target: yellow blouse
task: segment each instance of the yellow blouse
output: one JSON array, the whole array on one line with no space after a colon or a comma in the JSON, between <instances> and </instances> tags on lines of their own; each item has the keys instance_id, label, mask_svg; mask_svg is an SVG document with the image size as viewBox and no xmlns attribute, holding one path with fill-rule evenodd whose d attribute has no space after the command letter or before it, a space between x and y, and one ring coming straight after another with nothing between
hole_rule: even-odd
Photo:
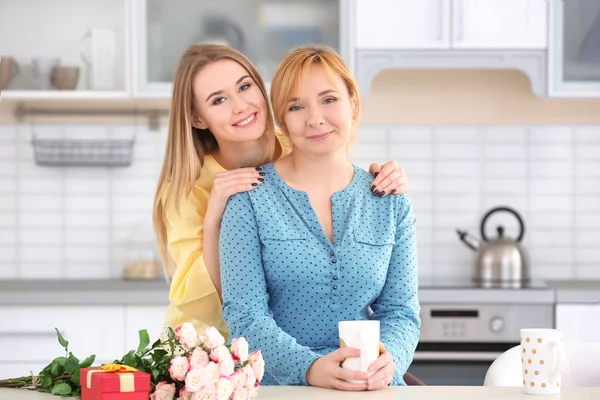
<instances>
[{"instance_id":1,"label":"yellow blouse","mask_svg":"<svg viewBox=\"0 0 600 400\"><path fill-rule=\"evenodd\" d=\"M169 297L170 303L166 311L166 326L174 328L185 322L191 322L198 331L203 331L206 326L215 326L227 339L228 329L221 313L222 304L215 287L210 277L203 259L203 225L210 194L214 183L214 178L217 173L227 171L209 154L206 158L201 174L188 198L180 202L179 214L173 206L168 208L165 213L165 218L167 238L167 247L176 269L171 281ZM282 155L290 154L292 147L291 141L276 129L276 136L282 148Z\"/></svg>"}]
</instances>

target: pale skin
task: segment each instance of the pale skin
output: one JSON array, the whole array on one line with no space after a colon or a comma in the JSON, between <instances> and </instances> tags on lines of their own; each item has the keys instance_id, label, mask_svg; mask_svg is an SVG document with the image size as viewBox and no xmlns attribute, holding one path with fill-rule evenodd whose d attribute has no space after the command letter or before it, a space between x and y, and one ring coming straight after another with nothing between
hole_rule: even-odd
<instances>
[{"instance_id":1,"label":"pale skin","mask_svg":"<svg viewBox=\"0 0 600 400\"><path fill-rule=\"evenodd\" d=\"M295 145L292 153L276 161L274 165L278 173L286 183L295 189L307 192L312 206L327 237L333 242L333 220L331 196L349 185L353 179L354 167L347 158L346 146L356 122L355 118L356 102L349 92L340 76L330 77L320 65L311 65L301 88L299 97L290 99L284 119L290 138ZM358 357L360 353L359 349L341 348L314 361L306 375L308 383L313 386L351 391L378 390L388 386L392 380L395 368L391 355L380 342L380 357L370 365L369 370L375 372L369 377L367 372L348 371L340 367L340 363L348 357ZM364 384L350 383L346 380L365 380Z\"/></svg>"},{"instance_id":2,"label":"pale skin","mask_svg":"<svg viewBox=\"0 0 600 400\"><path fill-rule=\"evenodd\" d=\"M267 118L267 103L258 86L240 64L230 60L220 60L206 66L194 76L192 91L193 95L192 126L203 129L210 129L217 141L219 148L212 156L228 171L216 174L205 216L203 236L204 262L217 291L221 296L221 287L218 239L221 221L229 197L234 194L251 190L262 183L261 172L254 167L261 165L268 156L268 139L265 133ZM381 166L375 163L370 166L370 172L377 175L373 181L374 193L380 193L384 196L393 193L404 193L408 187L405 172L392 161ZM277 159L282 151L278 144L273 158Z\"/></svg>"}]
</instances>

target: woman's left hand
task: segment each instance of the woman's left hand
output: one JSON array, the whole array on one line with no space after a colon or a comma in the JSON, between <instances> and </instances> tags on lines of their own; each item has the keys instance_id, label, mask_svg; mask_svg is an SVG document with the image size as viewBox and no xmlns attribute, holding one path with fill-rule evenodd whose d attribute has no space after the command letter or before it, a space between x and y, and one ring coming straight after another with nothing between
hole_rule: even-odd
<instances>
[{"instance_id":1,"label":"woman's left hand","mask_svg":"<svg viewBox=\"0 0 600 400\"><path fill-rule=\"evenodd\" d=\"M376 371L369 378L367 382L367 390L378 390L389 386L393 378L395 367L391 354L388 352L383 343L379 343L380 356L369 367L368 371L371 372Z\"/></svg>"},{"instance_id":2,"label":"woman's left hand","mask_svg":"<svg viewBox=\"0 0 600 400\"><path fill-rule=\"evenodd\" d=\"M381 166L376 163L370 165L369 172L376 177L371 184L371 189L374 195L381 197L383 197L389 194L399 194L407 192L407 177L403 169L399 167L393 160Z\"/></svg>"}]
</instances>

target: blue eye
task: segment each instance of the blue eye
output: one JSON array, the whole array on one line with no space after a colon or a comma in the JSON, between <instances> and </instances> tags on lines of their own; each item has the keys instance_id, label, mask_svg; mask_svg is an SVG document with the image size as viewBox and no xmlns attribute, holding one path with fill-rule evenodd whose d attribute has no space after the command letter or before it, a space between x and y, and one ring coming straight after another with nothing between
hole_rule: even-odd
<instances>
[{"instance_id":1,"label":"blue eye","mask_svg":"<svg viewBox=\"0 0 600 400\"><path fill-rule=\"evenodd\" d=\"M225 98L223 97L219 97L215 99L212 104L214 105L218 105L223 103L225 100Z\"/></svg>"},{"instance_id":2,"label":"blue eye","mask_svg":"<svg viewBox=\"0 0 600 400\"><path fill-rule=\"evenodd\" d=\"M333 97L328 97L323 100L323 103L328 104L335 102L337 99Z\"/></svg>"},{"instance_id":3,"label":"blue eye","mask_svg":"<svg viewBox=\"0 0 600 400\"><path fill-rule=\"evenodd\" d=\"M241 91L245 91L249 89L251 85L252 84L247 83L243 85L242 85L239 90L241 93Z\"/></svg>"},{"instance_id":4,"label":"blue eye","mask_svg":"<svg viewBox=\"0 0 600 400\"><path fill-rule=\"evenodd\" d=\"M302 109L302 106L298 105L294 105L289 108L289 111L298 111Z\"/></svg>"}]
</instances>

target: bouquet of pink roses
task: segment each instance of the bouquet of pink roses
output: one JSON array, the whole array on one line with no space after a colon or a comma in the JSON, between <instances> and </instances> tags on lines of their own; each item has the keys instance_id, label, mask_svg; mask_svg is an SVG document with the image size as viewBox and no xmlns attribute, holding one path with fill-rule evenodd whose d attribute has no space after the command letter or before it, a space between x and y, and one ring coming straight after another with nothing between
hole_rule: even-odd
<instances>
[{"instance_id":1,"label":"bouquet of pink roses","mask_svg":"<svg viewBox=\"0 0 600 400\"><path fill-rule=\"evenodd\" d=\"M244 337L233 339L230 346L226 346L224 338L215 327L210 327L205 329L204 335L199 336L193 325L185 323L176 329L174 334L179 345L172 348L168 371L169 378L157 383L151 398L155 400L169 400L178 398L189 400L247 400L257 395L260 382L264 374L264 362L260 350L249 354L248 344Z\"/></svg>"},{"instance_id":2,"label":"bouquet of pink roses","mask_svg":"<svg viewBox=\"0 0 600 400\"><path fill-rule=\"evenodd\" d=\"M235 339L227 347L223 337L215 327L206 328L203 335L199 335L191 324L185 323L174 330L169 328L166 337L158 339L151 346L149 336L146 330L139 331L140 342L138 348L130 351L120 359L106 365L112 369L122 366L127 366L150 375L150 398L154 400L170 400L174 399L197 400L248 400L258 394L259 384L264 374L264 362L260 350L250 353L247 341L242 337ZM79 396L82 390L80 371L93 365L95 358L94 354L81 361L68 349L69 343L56 328L58 340L65 351L65 356L58 357L36 375L0 380L0 387L25 388L62 396Z\"/></svg>"}]
</instances>

